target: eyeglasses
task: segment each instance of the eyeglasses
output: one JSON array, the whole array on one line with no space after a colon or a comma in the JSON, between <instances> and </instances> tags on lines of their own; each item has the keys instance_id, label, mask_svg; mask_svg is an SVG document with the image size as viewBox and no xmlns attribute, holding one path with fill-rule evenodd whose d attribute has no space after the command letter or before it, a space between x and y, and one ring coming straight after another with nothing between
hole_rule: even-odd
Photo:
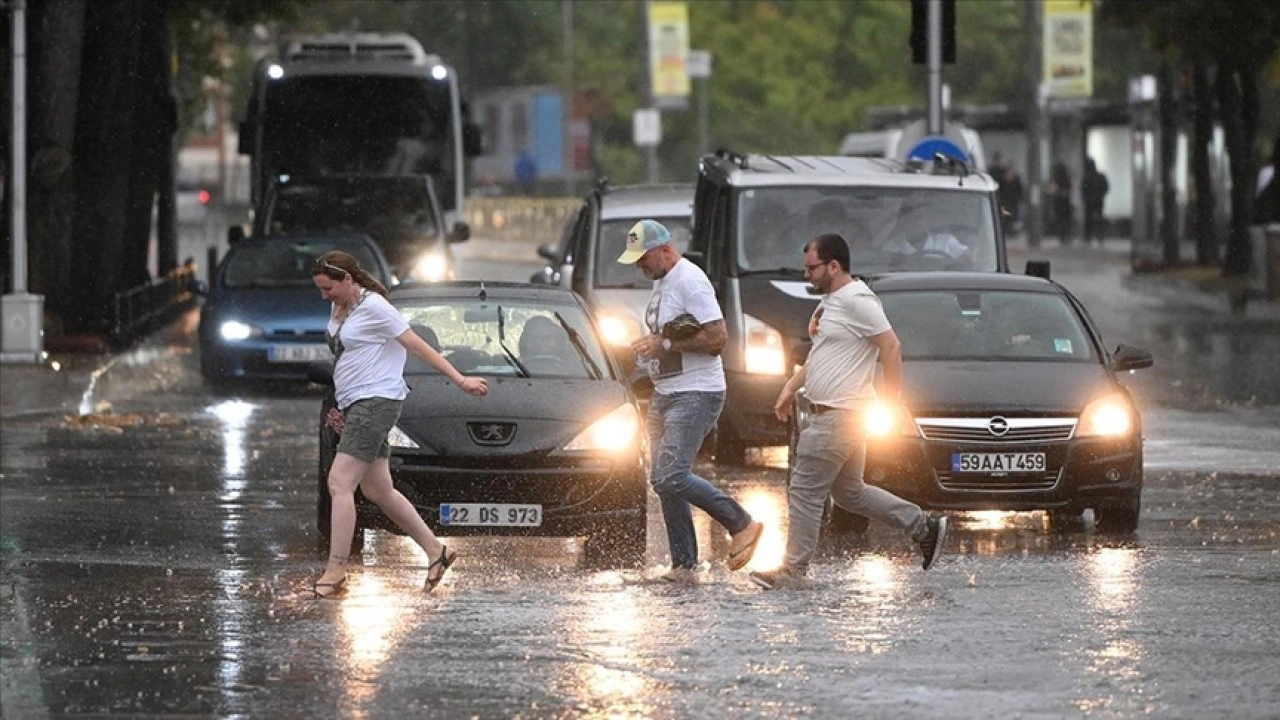
<instances>
[{"instance_id":1,"label":"eyeglasses","mask_svg":"<svg viewBox=\"0 0 1280 720\"><path fill-rule=\"evenodd\" d=\"M315 269L328 274L331 272L335 272L339 273L344 277L350 273L346 270L326 261L320 259L316 259L314 266Z\"/></svg>"},{"instance_id":2,"label":"eyeglasses","mask_svg":"<svg viewBox=\"0 0 1280 720\"><path fill-rule=\"evenodd\" d=\"M827 265L830 261L821 262L812 264L805 263L804 266L807 271L812 272L816 270L816 268L822 267Z\"/></svg>"}]
</instances>

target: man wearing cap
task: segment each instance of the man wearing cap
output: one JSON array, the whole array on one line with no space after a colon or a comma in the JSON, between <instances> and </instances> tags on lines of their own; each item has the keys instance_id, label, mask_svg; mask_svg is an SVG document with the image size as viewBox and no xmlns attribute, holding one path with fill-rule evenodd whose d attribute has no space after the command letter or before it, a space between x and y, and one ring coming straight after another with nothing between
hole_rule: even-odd
<instances>
[{"instance_id":1,"label":"man wearing cap","mask_svg":"<svg viewBox=\"0 0 1280 720\"><path fill-rule=\"evenodd\" d=\"M659 497L668 534L672 570L663 578L672 581L693 581L698 560L697 540L690 505L703 509L732 534L727 564L732 571L747 566L763 532L763 525L753 520L742 506L706 480L692 473L692 466L699 447L716 422L724 403L726 383L719 355L728 339L723 317L710 282L700 268L682 257L671 241L670 233L661 223L646 219L635 224L628 233L626 247L617 262L635 265L654 285L644 318L649 333L631 343L639 366L646 368L654 384L654 395L648 414L652 467L651 483ZM699 326L695 332L677 337L663 331L664 326L682 316L691 316Z\"/></svg>"}]
</instances>

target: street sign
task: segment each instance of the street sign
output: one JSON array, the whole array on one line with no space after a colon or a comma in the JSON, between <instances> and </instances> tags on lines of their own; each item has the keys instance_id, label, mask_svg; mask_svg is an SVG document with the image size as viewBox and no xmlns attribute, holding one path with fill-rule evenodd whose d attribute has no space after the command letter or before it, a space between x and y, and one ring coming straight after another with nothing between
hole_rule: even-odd
<instances>
[{"instance_id":1,"label":"street sign","mask_svg":"<svg viewBox=\"0 0 1280 720\"><path fill-rule=\"evenodd\" d=\"M642 147L658 146L661 141L661 115L659 110L651 108L640 108L635 111L633 118L633 138L636 145Z\"/></svg>"},{"instance_id":2,"label":"street sign","mask_svg":"<svg viewBox=\"0 0 1280 720\"><path fill-rule=\"evenodd\" d=\"M969 153L950 138L938 136L925 136L908 150L906 154L906 159L917 159L930 162L934 160L935 155L939 154L971 164L973 160Z\"/></svg>"},{"instance_id":3,"label":"street sign","mask_svg":"<svg viewBox=\"0 0 1280 720\"><path fill-rule=\"evenodd\" d=\"M709 77L711 73L712 57L710 51L700 50L690 50L686 57L686 72L689 77L701 79Z\"/></svg>"}]
</instances>

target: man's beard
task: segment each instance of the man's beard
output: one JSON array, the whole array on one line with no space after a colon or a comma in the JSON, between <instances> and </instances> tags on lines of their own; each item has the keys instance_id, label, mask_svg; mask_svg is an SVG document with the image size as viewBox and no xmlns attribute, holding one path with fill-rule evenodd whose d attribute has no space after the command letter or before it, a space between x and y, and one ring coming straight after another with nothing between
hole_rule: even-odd
<instances>
[{"instance_id":1,"label":"man's beard","mask_svg":"<svg viewBox=\"0 0 1280 720\"><path fill-rule=\"evenodd\" d=\"M641 272L645 278L651 281L661 280L668 273L665 267L658 267L657 269L652 271L647 268L641 268Z\"/></svg>"}]
</instances>

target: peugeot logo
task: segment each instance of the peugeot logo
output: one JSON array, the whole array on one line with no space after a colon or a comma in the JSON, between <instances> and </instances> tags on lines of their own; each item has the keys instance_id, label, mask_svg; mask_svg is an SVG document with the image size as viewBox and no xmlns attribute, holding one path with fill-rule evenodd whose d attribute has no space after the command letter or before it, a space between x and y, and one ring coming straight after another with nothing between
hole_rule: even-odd
<instances>
[{"instance_id":1,"label":"peugeot logo","mask_svg":"<svg viewBox=\"0 0 1280 720\"><path fill-rule=\"evenodd\" d=\"M988 431L994 436L1000 437L1005 435L1009 430L1009 423L1004 417L997 416L990 419L987 426Z\"/></svg>"},{"instance_id":2,"label":"peugeot logo","mask_svg":"<svg viewBox=\"0 0 1280 720\"><path fill-rule=\"evenodd\" d=\"M501 446L509 444L513 439L516 427L514 423L496 422L472 422L467 424L469 433L473 441L478 445L491 446Z\"/></svg>"}]
</instances>

